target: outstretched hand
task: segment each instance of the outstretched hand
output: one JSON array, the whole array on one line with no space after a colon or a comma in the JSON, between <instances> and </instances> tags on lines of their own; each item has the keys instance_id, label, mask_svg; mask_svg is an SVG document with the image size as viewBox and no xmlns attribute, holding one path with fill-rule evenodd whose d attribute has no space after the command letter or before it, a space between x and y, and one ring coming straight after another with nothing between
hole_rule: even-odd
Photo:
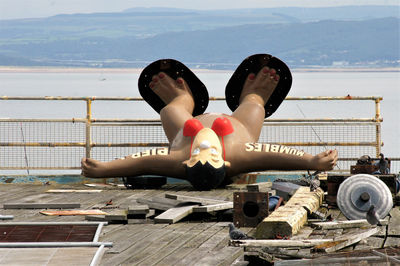
<instances>
[{"instance_id":1,"label":"outstretched hand","mask_svg":"<svg viewBox=\"0 0 400 266\"><path fill-rule=\"evenodd\" d=\"M338 158L338 154L337 150L328 150L314 156L313 157L311 161L312 168L315 170L319 170L324 171L332 170L336 164Z\"/></svg>"}]
</instances>

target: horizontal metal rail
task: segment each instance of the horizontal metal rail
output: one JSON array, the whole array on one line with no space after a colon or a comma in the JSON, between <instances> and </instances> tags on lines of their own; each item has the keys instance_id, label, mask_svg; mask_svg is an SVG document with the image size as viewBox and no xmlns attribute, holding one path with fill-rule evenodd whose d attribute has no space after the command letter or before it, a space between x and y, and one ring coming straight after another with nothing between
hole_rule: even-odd
<instances>
[{"instance_id":1,"label":"horizontal metal rail","mask_svg":"<svg viewBox=\"0 0 400 266\"><path fill-rule=\"evenodd\" d=\"M288 146L374 146L377 144L374 142L277 142L276 144ZM68 143L46 142L31 143L17 142L0 142L0 146L8 146L45 147L86 147L86 142L78 143ZM169 146L169 143L91 143L90 146L93 147L153 147L158 146L162 147Z\"/></svg>"},{"instance_id":2,"label":"horizontal metal rail","mask_svg":"<svg viewBox=\"0 0 400 266\"><path fill-rule=\"evenodd\" d=\"M92 148L104 148L111 147L115 148L150 147L166 147L170 144L162 141L148 141L128 142L121 139L121 143L108 142L106 137L105 141L97 142L92 139L92 132L95 128L108 127L160 127L162 122L158 119L101 119L93 118L91 106L94 101L143 101L142 97L73 97L51 96L42 97L10 96L0 96L0 100L31 101L82 101L86 102L86 116L78 118L52 119L0 118L0 123L62 123L73 124L77 123L84 124L84 139L80 136L69 142L59 141L39 141L36 142L31 139L27 139L22 138L20 141L14 137L8 141L4 139L0 141L0 147L23 147L24 149L38 147L75 147L84 148L87 157L91 157L91 152ZM293 101L375 101L375 117L369 118L294 118L271 119L269 118L264 121L264 126L292 126L311 127L313 132L316 134L314 127L321 126L344 126L348 125L355 126L372 126L376 129L375 136L373 141L357 141L357 138L347 142L341 141L337 141L335 137L332 141L298 141L278 140L273 142L281 145L307 147L333 147L337 146L344 147L373 147L377 156L379 155L381 146L381 125L382 119L380 113L380 102L383 98L379 96L346 96L288 97L284 100ZM79 169L78 166L53 167L39 166L29 166L28 164L24 166L16 166L12 165L4 167L0 164L0 169ZM210 101L225 101L225 97L210 97ZM359 158L340 158L340 161L355 161Z\"/></svg>"},{"instance_id":3,"label":"horizontal metal rail","mask_svg":"<svg viewBox=\"0 0 400 266\"><path fill-rule=\"evenodd\" d=\"M98 97L94 96L82 97L74 97L52 96L46 96L42 97L32 96L0 96L0 100L69 100L67 101L73 100L84 101L88 100L95 101L141 101L144 99L140 97ZM289 96L284 99L287 100L313 100L311 101L320 100L364 100L370 100L377 101L375 100L381 101L383 98L380 96L352 96L313 96L297 97L293 97ZM208 97L212 101L225 101L225 97Z\"/></svg>"}]
</instances>

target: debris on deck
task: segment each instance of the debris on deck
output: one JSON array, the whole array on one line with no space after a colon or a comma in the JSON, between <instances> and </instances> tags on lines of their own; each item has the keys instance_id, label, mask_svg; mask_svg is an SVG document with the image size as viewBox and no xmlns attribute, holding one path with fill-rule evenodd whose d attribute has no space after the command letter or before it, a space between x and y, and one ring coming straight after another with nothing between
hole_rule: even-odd
<instances>
[{"instance_id":1,"label":"debris on deck","mask_svg":"<svg viewBox=\"0 0 400 266\"><path fill-rule=\"evenodd\" d=\"M328 199L324 199L324 192L320 187L310 192L310 186L301 184L284 184L274 185L271 181L255 184L232 185L227 189L217 189L209 191L194 191L189 185L179 184L168 184L159 189L130 189L116 185L96 185L90 187L102 189L82 189L82 185L54 187L50 190L58 193L49 193L49 186L29 186L29 190L20 189L23 185L6 184L7 188L0 186L0 196L3 200L3 216L12 216L16 222L29 220L36 221L83 221L88 222L96 221L109 223L103 229L99 239L105 243L113 243L111 247L105 247L100 265L140 264L177 265L244 265L248 263L272 265L315 265L325 263L358 263L363 262L367 264L386 263L397 263L400 258L400 207L392 208L388 216L380 219L380 226L370 225L366 219L348 220L339 208L327 204ZM246 239L232 240L229 234L228 224L242 219L243 224L234 224L243 234L256 239ZM329 175L325 180L321 178L321 187L329 188ZM68 205L50 205L59 203L70 204L70 210L62 209ZM48 212L56 216L48 216L40 214ZM44 207L40 212L32 207ZM249 225L248 221L258 221L253 225ZM63 216L68 212L74 215ZM78 200L80 207L74 205ZM390 189L393 195L396 190Z\"/></svg>"}]
</instances>

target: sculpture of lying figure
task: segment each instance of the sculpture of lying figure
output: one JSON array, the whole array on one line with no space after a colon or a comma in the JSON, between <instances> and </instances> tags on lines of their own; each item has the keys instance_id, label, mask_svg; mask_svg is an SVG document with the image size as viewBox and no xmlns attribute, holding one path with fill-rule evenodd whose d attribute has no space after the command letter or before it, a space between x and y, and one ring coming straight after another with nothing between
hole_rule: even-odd
<instances>
[{"instance_id":1,"label":"sculpture of lying figure","mask_svg":"<svg viewBox=\"0 0 400 266\"><path fill-rule=\"evenodd\" d=\"M291 84L291 74L286 65L278 59L266 54L258 54L246 58L234 73L226 88L226 98L228 105L233 111L232 115L209 113L202 114L208 105L208 94L206 88L188 68L176 60L165 59L154 62L144 69L139 79L139 89L142 96L160 115L164 131L170 144L168 148L160 148L137 153L126 157L108 162L102 162L88 158L82 158L82 174L87 177L117 177L147 175L159 175L188 180L196 189L207 190L233 182L234 177L242 173L267 170L332 170L337 163L337 150L326 151L314 156L299 150L280 145L257 143L263 124L264 119L275 111L289 92Z\"/></svg>"}]
</instances>

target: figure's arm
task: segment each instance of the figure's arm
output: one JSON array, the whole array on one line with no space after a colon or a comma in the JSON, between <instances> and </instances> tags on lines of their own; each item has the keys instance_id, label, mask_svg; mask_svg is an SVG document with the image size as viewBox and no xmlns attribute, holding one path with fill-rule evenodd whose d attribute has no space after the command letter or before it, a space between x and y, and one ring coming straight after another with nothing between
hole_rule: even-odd
<instances>
[{"instance_id":1,"label":"figure's arm","mask_svg":"<svg viewBox=\"0 0 400 266\"><path fill-rule=\"evenodd\" d=\"M150 174L169 176L171 177L184 178L185 170L182 164L181 155L179 152L170 152L168 148L159 148L140 152L127 156L126 157L108 162L102 162L88 158L83 158L81 162L82 174L87 177L117 177L134 176Z\"/></svg>"},{"instance_id":2,"label":"figure's arm","mask_svg":"<svg viewBox=\"0 0 400 266\"><path fill-rule=\"evenodd\" d=\"M247 143L240 146L236 149L238 159L236 164L232 166L234 172L245 172L269 170L322 170L320 171L332 170L336 163L338 156L336 150L326 151L314 156L303 151L281 145L257 143Z\"/></svg>"}]
</instances>

